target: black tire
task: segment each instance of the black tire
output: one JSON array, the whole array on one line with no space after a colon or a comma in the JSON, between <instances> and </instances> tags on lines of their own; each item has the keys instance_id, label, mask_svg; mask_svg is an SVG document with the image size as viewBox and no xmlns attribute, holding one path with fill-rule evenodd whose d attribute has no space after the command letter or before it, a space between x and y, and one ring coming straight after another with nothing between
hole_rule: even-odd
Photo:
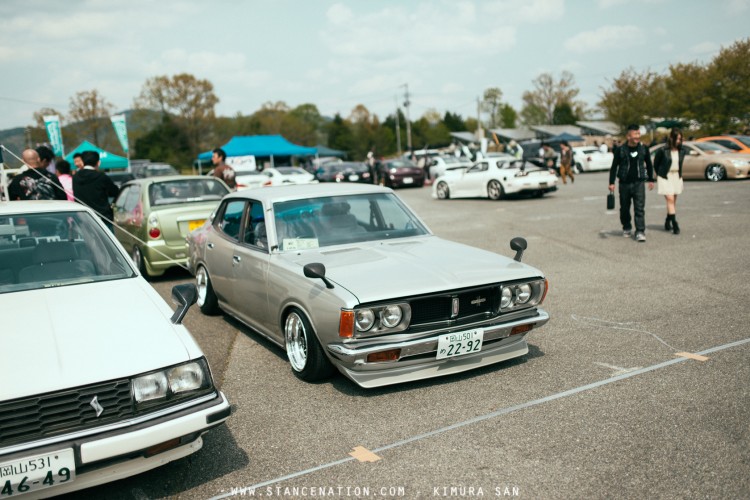
<instances>
[{"instance_id":1,"label":"black tire","mask_svg":"<svg viewBox=\"0 0 750 500\"><path fill-rule=\"evenodd\" d=\"M150 280L151 276L147 271L142 253L137 245L134 245L130 255L133 262L137 267L139 271L146 280Z\"/></svg>"},{"instance_id":2,"label":"black tire","mask_svg":"<svg viewBox=\"0 0 750 500\"><path fill-rule=\"evenodd\" d=\"M723 165L717 164L710 164L706 169L705 174L705 178L710 181L717 182L726 179L726 171Z\"/></svg>"},{"instance_id":3,"label":"black tire","mask_svg":"<svg viewBox=\"0 0 750 500\"><path fill-rule=\"evenodd\" d=\"M450 197L450 192L449 187L446 182L442 181L440 181L437 186L436 189L437 198L440 199L449 199Z\"/></svg>"},{"instance_id":4,"label":"black tire","mask_svg":"<svg viewBox=\"0 0 750 500\"><path fill-rule=\"evenodd\" d=\"M574 167L574 170L575 174L580 174L584 172L582 165L580 163L576 163Z\"/></svg>"},{"instance_id":5,"label":"black tire","mask_svg":"<svg viewBox=\"0 0 750 500\"><path fill-rule=\"evenodd\" d=\"M284 322L284 331L285 345L290 366L296 377L308 382L314 382L330 378L335 372L335 368L324 354L323 350L309 321L304 314L298 308L292 308L286 316Z\"/></svg>"},{"instance_id":6,"label":"black tire","mask_svg":"<svg viewBox=\"0 0 750 500\"><path fill-rule=\"evenodd\" d=\"M499 200L503 198L505 194L501 183L494 179L489 181L487 188L488 196L492 200Z\"/></svg>"},{"instance_id":7,"label":"black tire","mask_svg":"<svg viewBox=\"0 0 750 500\"><path fill-rule=\"evenodd\" d=\"M211 281L207 270L201 264L196 271L196 285L198 292L198 296L197 303L201 312L205 315L218 315L221 311L218 304L218 299L213 289Z\"/></svg>"}]
</instances>

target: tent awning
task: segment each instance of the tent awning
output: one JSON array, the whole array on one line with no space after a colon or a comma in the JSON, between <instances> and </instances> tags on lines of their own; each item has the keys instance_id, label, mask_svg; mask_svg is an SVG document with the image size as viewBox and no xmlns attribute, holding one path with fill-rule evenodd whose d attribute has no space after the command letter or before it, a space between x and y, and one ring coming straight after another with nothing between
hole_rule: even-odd
<instances>
[{"instance_id":1,"label":"tent awning","mask_svg":"<svg viewBox=\"0 0 750 500\"><path fill-rule=\"evenodd\" d=\"M278 156L312 156L316 154L316 148L300 146L290 142L280 135L257 135L255 136L237 136L233 137L225 144L221 147L228 157L237 156L246 156L250 155L263 157ZM201 153L197 158L200 160L210 160L212 156L212 151Z\"/></svg>"},{"instance_id":2,"label":"tent awning","mask_svg":"<svg viewBox=\"0 0 750 500\"><path fill-rule=\"evenodd\" d=\"M334 157L345 158L348 154L344 151L338 150L321 145L317 145L315 148L317 151L317 155L321 157Z\"/></svg>"},{"instance_id":3,"label":"tent awning","mask_svg":"<svg viewBox=\"0 0 750 500\"><path fill-rule=\"evenodd\" d=\"M100 169L124 169L128 167L128 162L127 158L113 154L87 141L83 141L81 144L71 151L65 156L65 160L69 162L73 165L73 156L77 153L81 153L84 151L96 151L100 156Z\"/></svg>"}]
</instances>

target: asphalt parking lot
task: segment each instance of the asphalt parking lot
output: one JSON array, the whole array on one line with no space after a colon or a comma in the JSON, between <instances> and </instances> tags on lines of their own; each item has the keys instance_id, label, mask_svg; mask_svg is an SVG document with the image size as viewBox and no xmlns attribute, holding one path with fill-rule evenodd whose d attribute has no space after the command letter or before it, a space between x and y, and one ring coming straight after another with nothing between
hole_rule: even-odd
<instances>
[{"instance_id":1,"label":"asphalt parking lot","mask_svg":"<svg viewBox=\"0 0 750 500\"><path fill-rule=\"evenodd\" d=\"M546 197L503 200L433 200L428 187L397 192L439 236L512 256L509 239L522 235L530 243L523 260L543 271L551 283L544 307L551 315L550 323L529 335L530 353L523 358L453 376L373 390L360 389L342 376L314 385L301 382L290 371L284 352L228 317L204 317L193 307L185 322L206 353L217 381L235 408L228 424L205 435L203 451L145 474L72 495L79 498L222 498L230 496L368 498L502 497L543 498L750 498L750 343L747 252L750 244L750 182L686 182L686 191L678 200L679 237L663 231L665 203L655 190L647 194L647 243L622 238L617 211L605 211L607 173L588 173ZM166 299L172 286L191 278L178 270L153 283ZM375 454L376 461L363 461L348 454L360 446L363 459Z\"/></svg>"}]
</instances>

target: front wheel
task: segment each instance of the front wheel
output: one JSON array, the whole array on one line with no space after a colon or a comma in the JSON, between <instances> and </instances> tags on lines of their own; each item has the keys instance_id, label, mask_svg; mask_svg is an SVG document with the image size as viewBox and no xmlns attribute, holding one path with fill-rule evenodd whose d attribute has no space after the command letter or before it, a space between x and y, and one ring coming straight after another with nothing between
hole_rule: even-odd
<instances>
[{"instance_id":1,"label":"front wheel","mask_svg":"<svg viewBox=\"0 0 750 500\"><path fill-rule=\"evenodd\" d=\"M705 175L706 179L710 181L717 182L722 180L726 178L726 170L722 165L718 164L711 164L707 167Z\"/></svg>"},{"instance_id":2,"label":"front wheel","mask_svg":"<svg viewBox=\"0 0 750 500\"><path fill-rule=\"evenodd\" d=\"M131 254L131 259L137 267L144 278L148 280L151 276L148 274L142 254L139 248L134 245Z\"/></svg>"},{"instance_id":3,"label":"front wheel","mask_svg":"<svg viewBox=\"0 0 750 500\"><path fill-rule=\"evenodd\" d=\"M202 313L206 315L217 315L220 311L218 304L218 300L213 289L208 273L203 265L199 267L196 273L196 285L198 293L197 303Z\"/></svg>"},{"instance_id":4,"label":"front wheel","mask_svg":"<svg viewBox=\"0 0 750 500\"><path fill-rule=\"evenodd\" d=\"M449 199L450 195L449 187L446 182L442 181L440 181L437 186L436 188L436 192L438 199Z\"/></svg>"},{"instance_id":5,"label":"front wheel","mask_svg":"<svg viewBox=\"0 0 750 500\"><path fill-rule=\"evenodd\" d=\"M502 199L504 195L504 191L502 186L500 182L496 180L491 180L488 184L487 190L488 196L491 200L498 200Z\"/></svg>"},{"instance_id":6,"label":"front wheel","mask_svg":"<svg viewBox=\"0 0 750 500\"><path fill-rule=\"evenodd\" d=\"M308 382L313 382L329 378L334 372L334 368L324 353L306 316L299 310L295 308L290 311L285 320L284 329L285 342L288 359L293 372L297 377Z\"/></svg>"}]
</instances>

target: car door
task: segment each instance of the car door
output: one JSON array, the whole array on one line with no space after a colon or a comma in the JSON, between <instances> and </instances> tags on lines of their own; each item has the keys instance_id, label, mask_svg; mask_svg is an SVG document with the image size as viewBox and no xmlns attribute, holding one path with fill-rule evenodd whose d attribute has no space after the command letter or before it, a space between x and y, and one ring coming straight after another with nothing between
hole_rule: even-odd
<instances>
[{"instance_id":1,"label":"car door","mask_svg":"<svg viewBox=\"0 0 750 500\"><path fill-rule=\"evenodd\" d=\"M234 283L234 275L233 256L240 239L242 220L245 210L246 201L242 199L230 199L223 202L218 211L213 223L213 230L206 233L206 237L204 258L214 291L222 304L228 312L235 313L237 306L237 298Z\"/></svg>"},{"instance_id":2,"label":"car door","mask_svg":"<svg viewBox=\"0 0 750 500\"><path fill-rule=\"evenodd\" d=\"M114 203L114 213L115 233L116 237L130 254L137 242L136 238L145 239L145 233L143 233L143 204L141 198L141 187L138 183L124 186Z\"/></svg>"},{"instance_id":3,"label":"car door","mask_svg":"<svg viewBox=\"0 0 750 500\"><path fill-rule=\"evenodd\" d=\"M489 167L489 162L485 160L475 164L460 175L456 181L456 186L453 190L456 196L464 196L468 197L485 196L486 192L485 186L486 177Z\"/></svg>"},{"instance_id":4,"label":"car door","mask_svg":"<svg viewBox=\"0 0 750 500\"><path fill-rule=\"evenodd\" d=\"M272 335L279 341L279 329L269 313L268 297L269 287L269 271L270 257L266 222L262 203L253 199L247 200L243 225L239 244L235 246L232 256L232 266L235 294L237 301L236 313L241 320L264 333Z\"/></svg>"}]
</instances>

